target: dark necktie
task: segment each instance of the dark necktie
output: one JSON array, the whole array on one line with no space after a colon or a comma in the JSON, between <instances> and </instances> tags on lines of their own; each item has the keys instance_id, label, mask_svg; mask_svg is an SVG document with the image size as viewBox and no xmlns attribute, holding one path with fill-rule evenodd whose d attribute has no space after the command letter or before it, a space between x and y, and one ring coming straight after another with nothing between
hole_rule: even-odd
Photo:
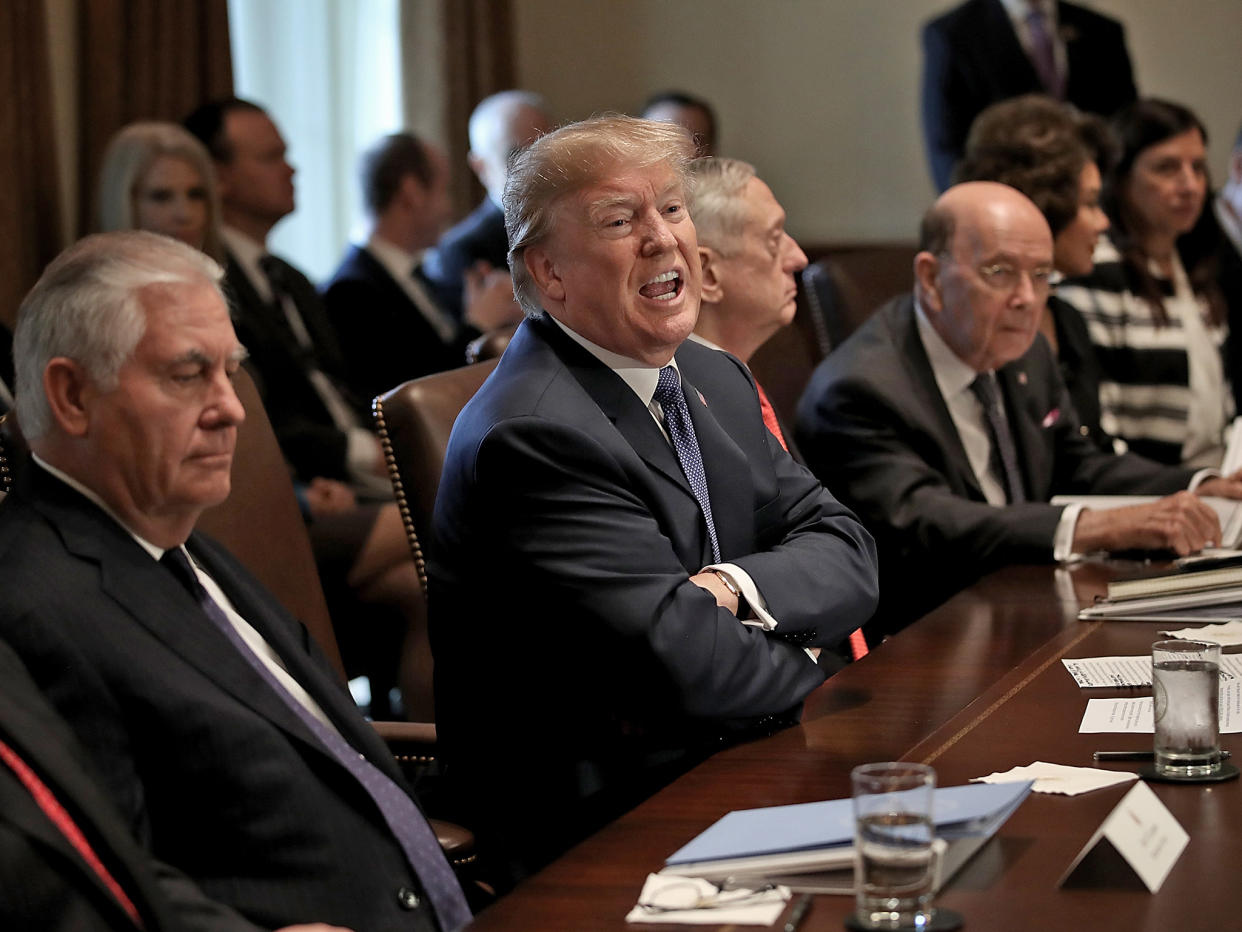
<instances>
[{"instance_id":1,"label":"dark necktie","mask_svg":"<svg viewBox=\"0 0 1242 932\"><path fill-rule=\"evenodd\" d=\"M1030 42L1030 56L1035 69L1048 94L1062 100L1064 93L1063 81L1056 67L1053 39L1048 30L1048 20L1041 6L1034 4L1026 17Z\"/></svg>"},{"instance_id":2,"label":"dark necktie","mask_svg":"<svg viewBox=\"0 0 1242 932\"><path fill-rule=\"evenodd\" d=\"M372 799L399 843L411 867L419 878L436 912L440 926L446 932L457 929L470 920L471 913L457 880L425 818L408 795L346 742L340 734L325 725L286 690L268 668L246 644L223 610L204 589L181 547L167 550L160 560L192 594L208 616L249 663L321 743L354 777Z\"/></svg>"},{"instance_id":3,"label":"dark necktie","mask_svg":"<svg viewBox=\"0 0 1242 932\"><path fill-rule=\"evenodd\" d=\"M711 545L714 561L719 562L721 557L710 501L702 457L678 372L672 365L661 368L654 398L662 407L668 432L681 467L704 517Z\"/></svg>"},{"instance_id":4,"label":"dark necktie","mask_svg":"<svg viewBox=\"0 0 1242 932\"><path fill-rule=\"evenodd\" d=\"M1022 476L1013 439L1003 413L1000 395L994 379L989 373L979 373L969 387L981 403L992 444L992 462L1007 491L1009 503L1014 504L1025 502L1026 498L1023 488Z\"/></svg>"},{"instance_id":5,"label":"dark necktie","mask_svg":"<svg viewBox=\"0 0 1242 932\"><path fill-rule=\"evenodd\" d=\"M97 855L74 820L46 785L11 747L0 740L0 758L13 772L45 814L96 875L139 929L143 925L136 907Z\"/></svg>"}]
</instances>

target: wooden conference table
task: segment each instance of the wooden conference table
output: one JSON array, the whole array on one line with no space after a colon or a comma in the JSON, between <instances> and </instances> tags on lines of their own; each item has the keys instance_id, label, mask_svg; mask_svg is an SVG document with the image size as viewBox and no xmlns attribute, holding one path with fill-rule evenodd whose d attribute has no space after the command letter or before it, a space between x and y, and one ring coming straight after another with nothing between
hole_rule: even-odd
<instances>
[{"instance_id":1,"label":"wooden conference table","mask_svg":"<svg viewBox=\"0 0 1242 932\"><path fill-rule=\"evenodd\" d=\"M1150 737L1137 735L1081 735L1076 732L1088 698L1063 668L1061 658L1145 653L1158 637L1155 623L1077 622L1075 613L1126 566L1089 562L1072 570L1073 586L1058 585L1052 567L1013 567L986 577L824 684L807 701L802 724L772 736L722 751L574 849L479 915L470 928L482 930L592 930L658 928L624 923L648 872L659 871L664 858L730 810L849 796L849 769L862 762L902 759L931 763L943 787L1038 760L1091 767L1093 749L1150 749ZM1242 781L1211 785L1150 785L1190 835L1190 842L1157 895L1119 881L1091 889L1057 889L1057 880L1132 783L1074 797L1033 794L941 893L936 902L962 913L969 929L1216 930L1235 921L1242 850ZM818 896L800 930L838 930L854 903L850 897ZM1150 694L1143 691L1091 690L1091 697ZM1227 734L1221 742L1238 756L1242 742ZM1111 770L1137 766L1113 762Z\"/></svg>"}]
</instances>

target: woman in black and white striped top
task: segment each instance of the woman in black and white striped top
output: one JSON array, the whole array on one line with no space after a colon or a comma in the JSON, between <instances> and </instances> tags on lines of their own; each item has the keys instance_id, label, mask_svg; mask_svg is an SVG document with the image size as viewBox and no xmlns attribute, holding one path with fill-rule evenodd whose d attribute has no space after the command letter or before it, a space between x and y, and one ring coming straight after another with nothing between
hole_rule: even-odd
<instances>
[{"instance_id":1,"label":"woman in black and white striped top","mask_svg":"<svg viewBox=\"0 0 1242 932\"><path fill-rule=\"evenodd\" d=\"M1094 271L1088 276L1061 284L1057 294L1083 314L1101 368L1100 401L1102 430L1126 440L1132 450L1165 462L1219 467L1224 450L1224 431L1235 412L1222 352L1227 335L1224 306L1208 263L1191 249L1187 237L1202 213L1208 188L1204 128L1186 107L1150 98L1127 107L1113 120L1121 145L1120 159L1106 178L1103 199L1113 227L1096 249Z\"/></svg>"}]
</instances>

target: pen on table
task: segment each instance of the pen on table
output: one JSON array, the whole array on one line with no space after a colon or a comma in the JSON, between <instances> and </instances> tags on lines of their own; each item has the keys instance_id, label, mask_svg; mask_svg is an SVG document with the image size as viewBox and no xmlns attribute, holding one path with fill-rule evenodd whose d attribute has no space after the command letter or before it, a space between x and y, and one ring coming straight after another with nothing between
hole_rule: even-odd
<instances>
[{"instance_id":1,"label":"pen on table","mask_svg":"<svg viewBox=\"0 0 1242 932\"><path fill-rule=\"evenodd\" d=\"M810 909L813 898L811 894L804 894L797 902L783 928L783 932L795 932Z\"/></svg>"},{"instance_id":2,"label":"pen on table","mask_svg":"<svg viewBox=\"0 0 1242 932\"><path fill-rule=\"evenodd\" d=\"M1100 750L1093 753L1093 759L1097 761L1113 760L1118 761L1146 761L1154 759L1154 751L1116 751ZM1231 752L1227 750L1221 750L1221 759L1231 757Z\"/></svg>"}]
</instances>

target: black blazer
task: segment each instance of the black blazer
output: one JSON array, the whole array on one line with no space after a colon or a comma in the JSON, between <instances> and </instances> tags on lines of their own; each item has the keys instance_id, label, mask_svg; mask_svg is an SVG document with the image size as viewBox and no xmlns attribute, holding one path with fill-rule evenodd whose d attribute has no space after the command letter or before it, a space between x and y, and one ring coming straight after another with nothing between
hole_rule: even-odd
<instances>
[{"instance_id":1,"label":"black blazer","mask_svg":"<svg viewBox=\"0 0 1242 932\"><path fill-rule=\"evenodd\" d=\"M1027 93L1045 91L1000 0L969 0L925 24L922 34L924 61L922 88L922 113L925 142L934 182L939 190L949 187L955 162L962 156L970 126L976 116L990 104ZM1062 0L1057 6L1060 37L1065 41L1067 61L1066 99L1084 111L1109 116L1137 97L1122 25L1117 20Z\"/></svg>"},{"instance_id":2,"label":"black blazer","mask_svg":"<svg viewBox=\"0 0 1242 932\"><path fill-rule=\"evenodd\" d=\"M13 651L0 641L0 736L39 777L82 831L92 849L135 906L148 932L174 932L192 927L257 932L254 926L223 906L186 921L175 912L157 883L157 871L170 883L180 882L169 868L155 863L130 835L112 803L100 789L84 751L42 695ZM135 932L132 920L8 767L0 762L0 923L7 932L92 932L99 930Z\"/></svg>"},{"instance_id":3,"label":"black blazer","mask_svg":"<svg viewBox=\"0 0 1242 932\"><path fill-rule=\"evenodd\" d=\"M736 358L687 340L676 353L703 456L722 557L748 571L781 624L773 637L741 624L688 578L713 561L705 523L674 454L647 408L620 378L543 317L524 321L492 375L460 415L452 432L434 515L429 568L438 732L451 774L498 810L471 824L478 834L519 819L569 813L593 793L604 816L652 791L653 774L688 749L710 747L729 731L792 721L803 698L825 678L800 645L836 645L871 615L876 597L873 543L851 514L785 453L763 424L753 379Z\"/></svg>"},{"instance_id":4,"label":"black blazer","mask_svg":"<svg viewBox=\"0 0 1242 932\"><path fill-rule=\"evenodd\" d=\"M184 873L197 884L162 885L177 908L195 911L208 900L228 905L261 927L319 920L356 929L433 929L428 913L405 911L398 892L418 885L397 843L370 799L206 616L190 594L100 508L34 465L0 507L0 573L7 582L0 608L0 635L19 653L33 678L81 739L102 782L135 836L149 847L154 857ZM400 785L402 779L393 760L303 629L243 568L218 546L195 533L188 548L351 744Z\"/></svg>"},{"instance_id":5,"label":"black blazer","mask_svg":"<svg viewBox=\"0 0 1242 932\"><path fill-rule=\"evenodd\" d=\"M884 622L894 628L909 622L988 571L1009 564L1051 561L1054 534L1062 509L1046 503L1057 494L1168 494L1185 488L1194 471L1163 466L1136 455L1117 456L1102 451L1079 430L1079 420L1047 342L1039 335L1025 355L997 371L1024 474L1027 503L1003 507L989 506L973 472L919 336L911 295L891 300L817 367L798 406L797 437L808 464L858 515L875 536L881 553L881 599Z\"/></svg>"},{"instance_id":6,"label":"black blazer","mask_svg":"<svg viewBox=\"0 0 1242 932\"><path fill-rule=\"evenodd\" d=\"M351 245L341 263L324 289L323 296L329 319L335 331L348 366L350 387L357 397L370 399L411 379L465 365L465 337L445 342L383 265L366 249ZM427 288L429 296L435 301L435 289Z\"/></svg>"},{"instance_id":7,"label":"black blazer","mask_svg":"<svg viewBox=\"0 0 1242 932\"><path fill-rule=\"evenodd\" d=\"M464 274L480 259L497 269L507 268L508 243L503 211L487 196L477 208L442 236L436 248L428 253L423 270L436 286L443 306L460 320L464 318Z\"/></svg>"},{"instance_id":8,"label":"black blazer","mask_svg":"<svg viewBox=\"0 0 1242 932\"><path fill-rule=\"evenodd\" d=\"M293 334L282 308L275 302L264 302L238 263L230 256L227 261L225 283L238 337L250 353L246 364L254 377L282 451L304 482L316 476L347 480L348 435L337 427L307 375L311 365L320 369L332 379L365 425L370 423L369 407L356 400L348 389L346 364L319 294L308 278L287 263L283 264L287 287L315 346L311 353L302 348Z\"/></svg>"}]
</instances>

